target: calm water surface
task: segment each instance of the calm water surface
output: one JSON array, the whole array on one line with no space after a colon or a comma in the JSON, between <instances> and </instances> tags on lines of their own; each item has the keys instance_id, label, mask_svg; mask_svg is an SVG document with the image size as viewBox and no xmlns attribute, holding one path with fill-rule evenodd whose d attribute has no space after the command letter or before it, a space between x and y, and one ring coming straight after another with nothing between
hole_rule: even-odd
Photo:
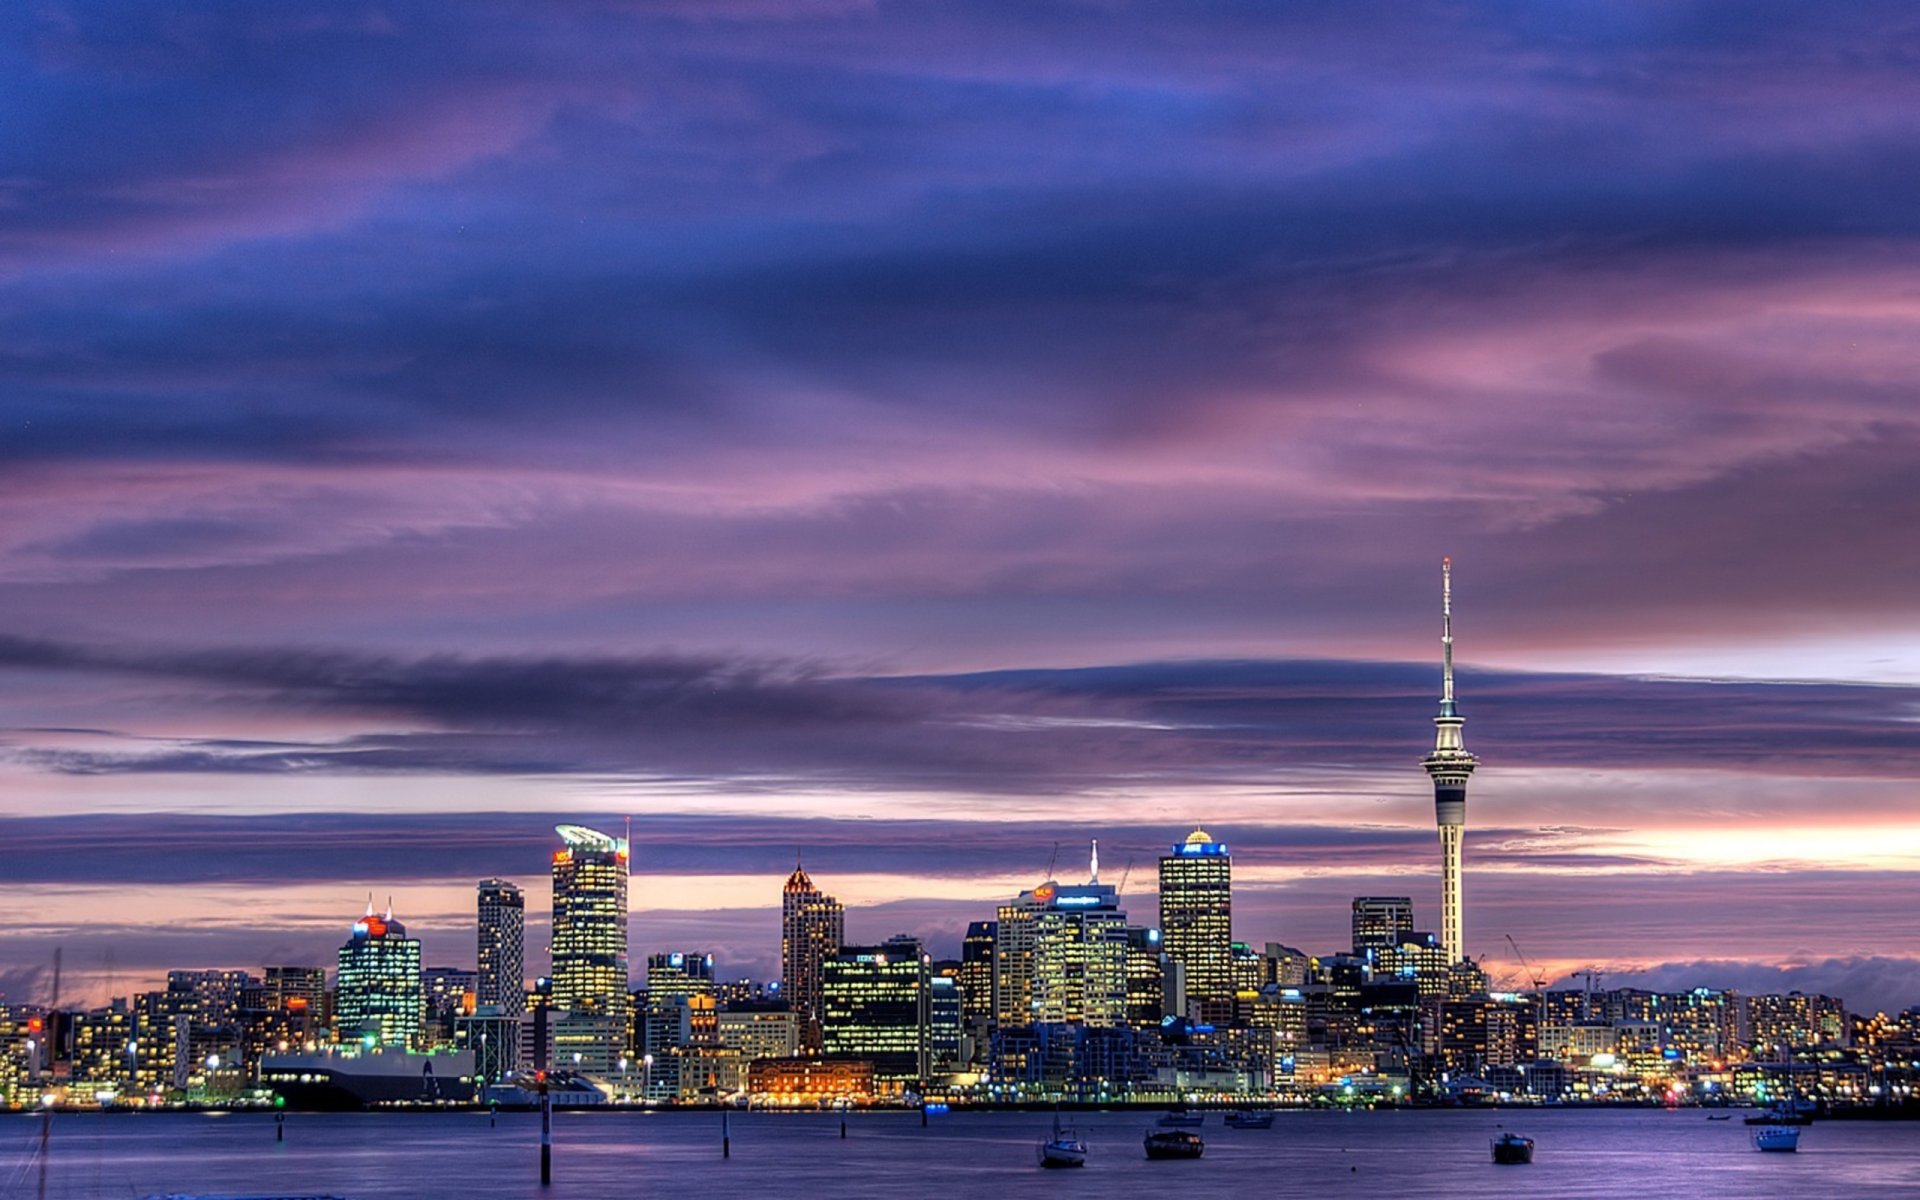
<instances>
[{"instance_id":1,"label":"calm water surface","mask_svg":"<svg viewBox=\"0 0 1920 1200\"><path fill-rule=\"evenodd\" d=\"M1072 1114L1093 1155L1083 1171L1041 1172L1034 1148L1049 1126L1046 1114L952 1114L921 1128L917 1114L855 1114L844 1142L833 1115L734 1115L732 1159L721 1160L719 1117L710 1114L556 1113L554 1187L538 1187L538 1115L466 1114L402 1115L291 1114L285 1144L276 1144L270 1115L55 1116L47 1193L51 1197L139 1197L171 1191L234 1193L301 1189L365 1200L388 1197L820 1196L853 1200L938 1195L944 1200L1005 1200L1009 1197L1162 1198L1169 1188L1202 1188L1221 1196L1605 1197L1700 1194L1740 1198L1920 1196L1920 1123L1827 1122L1807 1128L1795 1156L1753 1152L1740 1121L1708 1122L1701 1111L1563 1111L1283 1113L1270 1131L1235 1131L1208 1117L1206 1157L1194 1162L1147 1163L1139 1145L1152 1113ZM35 1196L39 1174L27 1161L40 1129L37 1117L0 1116L0 1197ZM1537 1138L1537 1161L1529 1167L1496 1167L1489 1162L1488 1138L1504 1126Z\"/></svg>"}]
</instances>

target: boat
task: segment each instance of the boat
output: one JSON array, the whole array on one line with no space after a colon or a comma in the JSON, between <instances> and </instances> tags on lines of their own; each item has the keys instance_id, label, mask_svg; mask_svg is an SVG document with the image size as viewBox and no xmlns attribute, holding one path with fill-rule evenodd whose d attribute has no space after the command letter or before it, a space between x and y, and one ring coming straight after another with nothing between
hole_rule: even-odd
<instances>
[{"instance_id":1,"label":"boat","mask_svg":"<svg viewBox=\"0 0 1920 1200\"><path fill-rule=\"evenodd\" d=\"M1732 1113L1723 1113L1721 1114L1708 1114L1707 1119L1710 1121L1729 1121L1732 1117Z\"/></svg>"},{"instance_id":2,"label":"boat","mask_svg":"<svg viewBox=\"0 0 1920 1200\"><path fill-rule=\"evenodd\" d=\"M1058 1110L1055 1110L1051 1137L1040 1145L1038 1153L1040 1167L1046 1168L1076 1168L1085 1166L1088 1149L1085 1142L1079 1139L1075 1131L1062 1125Z\"/></svg>"},{"instance_id":3,"label":"boat","mask_svg":"<svg viewBox=\"0 0 1920 1200\"><path fill-rule=\"evenodd\" d=\"M1205 1146L1202 1138L1197 1134L1185 1129L1151 1130L1144 1135L1144 1148L1146 1156L1149 1160L1170 1159L1197 1159L1203 1155Z\"/></svg>"},{"instance_id":4,"label":"boat","mask_svg":"<svg viewBox=\"0 0 1920 1200\"><path fill-rule=\"evenodd\" d=\"M1227 1127L1238 1129L1267 1129L1272 1127L1275 1117L1275 1110L1240 1110L1229 1112L1223 1120Z\"/></svg>"},{"instance_id":5,"label":"boat","mask_svg":"<svg viewBox=\"0 0 1920 1200\"><path fill-rule=\"evenodd\" d=\"M1797 1126L1812 1125L1815 1113L1814 1106L1807 1102L1792 1100L1782 1100L1773 1104L1758 1114L1750 1115L1743 1119L1744 1124L1751 1126Z\"/></svg>"},{"instance_id":6,"label":"boat","mask_svg":"<svg viewBox=\"0 0 1920 1200\"><path fill-rule=\"evenodd\" d=\"M1189 1110L1184 1103L1177 1103L1159 1118L1157 1124L1164 1128L1177 1128L1198 1127L1204 1124L1205 1113Z\"/></svg>"},{"instance_id":7,"label":"boat","mask_svg":"<svg viewBox=\"0 0 1920 1200\"><path fill-rule=\"evenodd\" d=\"M1535 1145L1533 1139L1521 1136L1510 1132L1504 1132L1491 1141L1492 1161L1497 1164L1527 1164L1532 1162Z\"/></svg>"},{"instance_id":8,"label":"boat","mask_svg":"<svg viewBox=\"0 0 1920 1200\"><path fill-rule=\"evenodd\" d=\"M1756 1129L1751 1136L1755 1150L1766 1152L1796 1152L1801 1129L1799 1125L1768 1125Z\"/></svg>"}]
</instances>

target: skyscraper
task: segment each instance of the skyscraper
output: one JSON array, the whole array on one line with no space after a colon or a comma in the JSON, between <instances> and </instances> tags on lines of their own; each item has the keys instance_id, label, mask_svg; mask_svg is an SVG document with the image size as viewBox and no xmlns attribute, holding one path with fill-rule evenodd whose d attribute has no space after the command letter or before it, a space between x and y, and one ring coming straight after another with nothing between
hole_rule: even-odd
<instances>
[{"instance_id":1,"label":"skyscraper","mask_svg":"<svg viewBox=\"0 0 1920 1200\"><path fill-rule=\"evenodd\" d=\"M1414 931L1411 899L1407 897L1385 896L1355 897L1352 901L1352 950L1355 955L1364 957L1369 949L1376 949L1400 945L1403 939L1412 935Z\"/></svg>"},{"instance_id":2,"label":"skyscraper","mask_svg":"<svg viewBox=\"0 0 1920 1200\"><path fill-rule=\"evenodd\" d=\"M422 981L420 941L406 937L405 924L394 918L390 904L384 915L376 915L370 900L365 915L354 924L349 941L339 949L336 1004L336 1034L342 1042L356 1041L368 1046L408 1048L420 1038L424 1018L425 1000Z\"/></svg>"},{"instance_id":3,"label":"skyscraper","mask_svg":"<svg viewBox=\"0 0 1920 1200\"><path fill-rule=\"evenodd\" d=\"M844 908L837 900L818 889L798 863L783 887L782 912L782 993L797 1016L802 1049L815 1051L821 1047L825 961L839 950L844 939Z\"/></svg>"},{"instance_id":4,"label":"skyscraper","mask_svg":"<svg viewBox=\"0 0 1920 1200\"><path fill-rule=\"evenodd\" d=\"M552 940L552 1006L562 1012L620 1017L622 1025L629 1005L627 901L628 841L573 824L555 827L564 844L552 858L553 915Z\"/></svg>"},{"instance_id":5,"label":"skyscraper","mask_svg":"<svg viewBox=\"0 0 1920 1200\"><path fill-rule=\"evenodd\" d=\"M1126 1023L1128 992L1126 914L1119 909L1117 890L1094 879L1085 884L1042 883L999 908L996 924L995 973L1001 994L996 998L996 1018L1003 1028L1037 1024L1077 1024L1105 1028Z\"/></svg>"},{"instance_id":6,"label":"skyscraper","mask_svg":"<svg viewBox=\"0 0 1920 1200\"><path fill-rule=\"evenodd\" d=\"M1461 857L1464 831L1467 782L1479 762L1464 748L1463 733L1464 718L1459 713L1454 700L1451 621L1451 558L1443 558L1443 693L1434 722L1436 726L1435 749L1422 763L1433 782L1442 859L1442 916L1441 945L1450 962L1458 962L1463 958Z\"/></svg>"},{"instance_id":7,"label":"skyscraper","mask_svg":"<svg viewBox=\"0 0 1920 1200\"><path fill-rule=\"evenodd\" d=\"M524 936L524 895L515 884L501 879L489 879L478 883L477 1004L495 1006L499 1015L513 1017L525 1012Z\"/></svg>"},{"instance_id":8,"label":"skyscraper","mask_svg":"<svg viewBox=\"0 0 1920 1200\"><path fill-rule=\"evenodd\" d=\"M1167 958L1181 968L1189 1013L1202 1005L1231 1005L1233 998L1231 935L1231 858L1227 844L1215 842L1205 830L1197 829L1159 860L1159 894L1162 947Z\"/></svg>"}]
</instances>

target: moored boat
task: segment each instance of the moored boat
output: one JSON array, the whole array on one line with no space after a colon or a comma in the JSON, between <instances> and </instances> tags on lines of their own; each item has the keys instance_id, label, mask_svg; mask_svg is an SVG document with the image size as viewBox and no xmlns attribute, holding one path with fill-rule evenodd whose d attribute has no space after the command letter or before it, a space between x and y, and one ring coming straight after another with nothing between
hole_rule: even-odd
<instances>
[{"instance_id":1,"label":"moored boat","mask_svg":"<svg viewBox=\"0 0 1920 1200\"><path fill-rule=\"evenodd\" d=\"M1810 1125L1814 1122L1815 1109L1812 1104L1794 1100L1784 1100L1775 1103L1759 1113L1743 1118L1744 1124L1751 1126L1797 1126Z\"/></svg>"},{"instance_id":2,"label":"moored boat","mask_svg":"<svg viewBox=\"0 0 1920 1200\"><path fill-rule=\"evenodd\" d=\"M1497 1164L1517 1165L1532 1163L1535 1144L1532 1139L1506 1131L1491 1141L1492 1161Z\"/></svg>"},{"instance_id":3,"label":"moored boat","mask_svg":"<svg viewBox=\"0 0 1920 1200\"><path fill-rule=\"evenodd\" d=\"M1756 1128L1751 1136L1754 1149L1765 1152L1796 1152L1801 1129L1796 1125L1770 1125Z\"/></svg>"},{"instance_id":4,"label":"moored boat","mask_svg":"<svg viewBox=\"0 0 1920 1200\"><path fill-rule=\"evenodd\" d=\"M1182 1129L1168 1130L1149 1130L1144 1137L1144 1149L1147 1159L1197 1159L1204 1154L1204 1141L1198 1134Z\"/></svg>"},{"instance_id":5,"label":"moored boat","mask_svg":"<svg viewBox=\"0 0 1920 1200\"><path fill-rule=\"evenodd\" d=\"M1056 1109L1050 1138L1039 1146L1039 1164L1044 1168L1076 1168L1085 1166L1088 1149L1084 1141L1080 1140L1075 1131L1062 1125L1059 1113Z\"/></svg>"},{"instance_id":6,"label":"moored boat","mask_svg":"<svg viewBox=\"0 0 1920 1200\"><path fill-rule=\"evenodd\" d=\"M1194 1112L1183 1103L1177 1103L1158 1119L1157 1124L1164 1128L1178 1128L1197 1127L1204 1124L1205 1116L1204 1112Z\"/></svg>"},{"instance_id":7,"label":"moored boat","mask_svg":"<svg viewBox=\"0 0 1920 1200\"><path fill-rule=\"evenodd\" d=\"M1270 1129L1275 1119L1275 1112L1269 1108L1265 1110L1240 1110L1229 1112L1223 1120L1229 1128L1244 1129Z\"/></svg>"}]
</instances>

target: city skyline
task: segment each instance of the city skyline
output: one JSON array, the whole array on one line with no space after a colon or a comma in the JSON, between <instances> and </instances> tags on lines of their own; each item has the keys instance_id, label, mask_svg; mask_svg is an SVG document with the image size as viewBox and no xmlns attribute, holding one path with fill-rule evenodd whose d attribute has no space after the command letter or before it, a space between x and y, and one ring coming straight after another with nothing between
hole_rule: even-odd
<instances>
[{"instance_id":1,"label":"city skyline","mask_svg":"<svg viewBox=\"0 0 1920 1200\"><path fill-rule=\"evenodd\" d=\"M1919 560L1920 365L1910 124L1920 37L1903 6L1794 10L1710 4L1448 9L802 4L315 7L301 14L220 2L193 20L128 0L33 6L0 22L20 136L0 157L0 993L32 1001L62 947L70 1000L98 1000L175 968L330 962L367 893L390 895L432 964L472 966L473 884L500 877L524 889L528 963L548 936L541 854L555 822L632 827L632 954L699 945L750 975L777 975L780 889L798 851L864 946L906 931L951 955L969 923L1041 882L1050 853L1094 840L1138 919L1157 857L1196 826L1233 846L1235 937L1340 945L1352 896L1412 896L1421 929L1444 933L1433 824L1433 562L1457 567L1458 687L1474 726L1462 952L1517 978L1506 935L1557 974L1596 963L1616 979L1830 993L1873 1008L1920 1001L1920 907Z\"/></svg>"}]
</instances>

